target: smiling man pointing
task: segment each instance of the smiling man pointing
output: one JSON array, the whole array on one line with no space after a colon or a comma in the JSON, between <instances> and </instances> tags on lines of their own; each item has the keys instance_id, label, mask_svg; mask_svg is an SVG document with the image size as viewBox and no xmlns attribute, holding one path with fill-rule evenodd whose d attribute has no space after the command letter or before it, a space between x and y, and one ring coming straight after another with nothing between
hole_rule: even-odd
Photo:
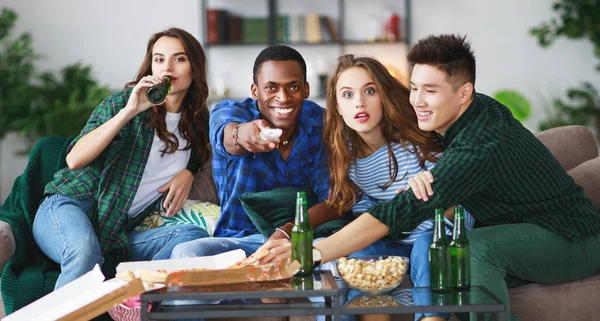
<instances>
[{"instance_id":1,"label":"smiling man pointing","mask_svg":"<svg viewBox=\"0 0 600 321\"><path fill-rule=\"evenodd\" d=\"M239 101L226 100L220 103L212 110L210 118L210 138L213 151L213 173L219 196L222 214L216 226L213 238L205 238L182 244L173 250L172 257L203 256L212 255L236 249L242 249L249 255L256 251L266 240L252 222L242 207L238 196L248 193L267 191L283 186L303 188L310 187L319 202L309 210L311 225L317 226L336 217L328 212L324 203L328 193L329 175L326 150L322 138L323 108L312 101L305 100L309 95L309 84L306 80L306 63L299 52L287 46L269 46L257 56L254 64L250 98ZM293 221L277 228L271 239L288 238L291 233ZM271 129L281 129L279 138L265 135L269 140L261 139L261 130L264 134Z\"/></svg>"}]
</instances>

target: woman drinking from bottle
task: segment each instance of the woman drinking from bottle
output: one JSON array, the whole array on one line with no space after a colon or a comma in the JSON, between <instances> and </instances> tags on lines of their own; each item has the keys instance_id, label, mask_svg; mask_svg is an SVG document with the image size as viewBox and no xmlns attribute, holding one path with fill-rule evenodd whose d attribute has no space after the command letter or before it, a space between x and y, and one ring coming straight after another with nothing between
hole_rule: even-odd
<instances>
[{"instance_id":1,"label":"woman drinking from bottle","mask_svg":"<svg viewBox=\"0 0 600 321\"><path fill-rule=\"evenodd\" d=\"M125 260L145 260L168 259L174 246L183 242L206 236L206 231L194 225L181 225L167 226L145 231L134 231L133 228L155 209L164 208L167 216L172 216L182 207L188 196L196 172L209 157L207 96L206 59L200 43L186 31L174 28L154 34L149 40L145 57L134 81L126 84L125 89L108 97L95 109L81 133L72 143L66 159L68 167L59 171L45 189L46 197L38 209L33 226L33 232L36 243L45 254L60 265L61 271L54 289L63 286L89 271L97 264L103 267L105 274L110 275L118 263ZM149 88L162 84L165 77L170 77L171 89L162 103L153 105L146 95Z\"/></svg>"}]
</instances>

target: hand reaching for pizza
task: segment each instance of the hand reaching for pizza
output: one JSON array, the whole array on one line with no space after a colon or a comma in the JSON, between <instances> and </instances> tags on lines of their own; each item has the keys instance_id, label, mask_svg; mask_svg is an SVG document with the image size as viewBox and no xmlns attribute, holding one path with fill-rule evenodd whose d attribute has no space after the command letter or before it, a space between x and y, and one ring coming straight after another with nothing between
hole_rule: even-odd
<instances>
[{"instance_id":1,"label":"hand reaching for pizza","mask_svg":"<svg viewBox=\"0 0 600 321\"><path fill-rule=\"evenodd\" d=\"M259 249L258 251L236 263L233 265L229 266L230 270L232 268L241 268L256 264L264 257L269 253L268 249Z\"/></svg>"}]
</instances>

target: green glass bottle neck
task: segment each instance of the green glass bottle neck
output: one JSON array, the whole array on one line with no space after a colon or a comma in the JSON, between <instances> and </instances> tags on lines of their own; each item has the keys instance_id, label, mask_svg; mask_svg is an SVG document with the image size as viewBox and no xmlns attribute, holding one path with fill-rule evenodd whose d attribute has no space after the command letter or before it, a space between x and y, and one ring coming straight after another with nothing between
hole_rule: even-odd
<instances>
[{"instance_id":1,"label":"green glass bottle neck","mask_svg":"<svg viewBox=\"0 0 600 321\"><path fill-rule=\"evenodd\" d=\"M308 213L307 203L305 198L298 198L296 204L296 208L295 223L296 225L305 224L309 224L309 220Z\"/></svg>"},{"instance_id":2,"label":"green glass bottle neck","mask_svg":"<svg viewBox=\"0 0 600 321\"><path fill-rule=\"evenodd\" d=\"M453 238L455 239L462 238L466 238L464 223L464 213L461 211L455 213L453 231Z\"/></svg>"},{"instance_id":3,"label":"green glass bottle neck","mask_svg":"<svg viewBox=\"0 0 600 321\"><path fill-rule=\"evenodd\" d=\"M436 211L434 219L434 224L433 241L435 242L441 240L446 240L445 235L445 222L444 218L443 211L437 210Z\"/></svg>"}]
</instances>

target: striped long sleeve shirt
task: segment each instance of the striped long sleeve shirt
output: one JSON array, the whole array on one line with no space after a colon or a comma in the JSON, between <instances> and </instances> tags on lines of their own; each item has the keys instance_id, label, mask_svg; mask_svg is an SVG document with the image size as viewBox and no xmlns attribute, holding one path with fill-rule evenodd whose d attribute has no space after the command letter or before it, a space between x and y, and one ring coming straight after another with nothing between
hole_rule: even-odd
<instances>
[{"instance_id":1,"label":"striped long sleeve shirt","mask_svg":"<svg viewBox=\"0 0 600 321\"><path fill-rule=\"evenodd\" d=\"M396 180L385 190L381 188L390 178L388 155L388 150L387 145L383 146L373 154L361 159L357 159L351 163L349 171L349 177L360 190L363 196L354 204L352 210L355 215L359 215L365 212L374 205L378 203L392 200L396 194L396 190L400 189L402 190L407 186L408 180L418 173L424 170L431 170L436 164L425 161L425 169L420 167L418 158L414 151L414 147L408 144L408 149L398 143L392 143L391 147L398 163L399 168ZM423 234L428 232L433 231L433 219L427 219L422 222L413 230L405 233L409 236L400 241L407 244L413 244L418 237ZM465 227L468 232L473 228L474 219L467 211L465 214ZM446 218L446 235L452 236L452 222ZM413 193L411 190L403 193Z\"/></svg>"},{"instance_id":2,"label":"striped long sleeve shirt","mask_svg":"<svg viewBox=\"0 0 600 321\"><path fill-rule=\"evenodd\" d=\"M482 226L518 223L533 223L549 230L569 241L580 240L600 233L600 219L592 202L583 195L583 189L575 183L550 152L535 136L513 117L509 109L495 100L483 94L476 94L474 101L441 138L446 151L432 172L435 180L434 193L427 203L417 200L412 193L399 193L392 201L379 203L370 208L368 212L390 228L390 236L399 239L407 238L404 232L412 230L425 220L433 217L435 208L445 208L452 204L460 204L473 215Z\"/></svg>"}]
</instances>

